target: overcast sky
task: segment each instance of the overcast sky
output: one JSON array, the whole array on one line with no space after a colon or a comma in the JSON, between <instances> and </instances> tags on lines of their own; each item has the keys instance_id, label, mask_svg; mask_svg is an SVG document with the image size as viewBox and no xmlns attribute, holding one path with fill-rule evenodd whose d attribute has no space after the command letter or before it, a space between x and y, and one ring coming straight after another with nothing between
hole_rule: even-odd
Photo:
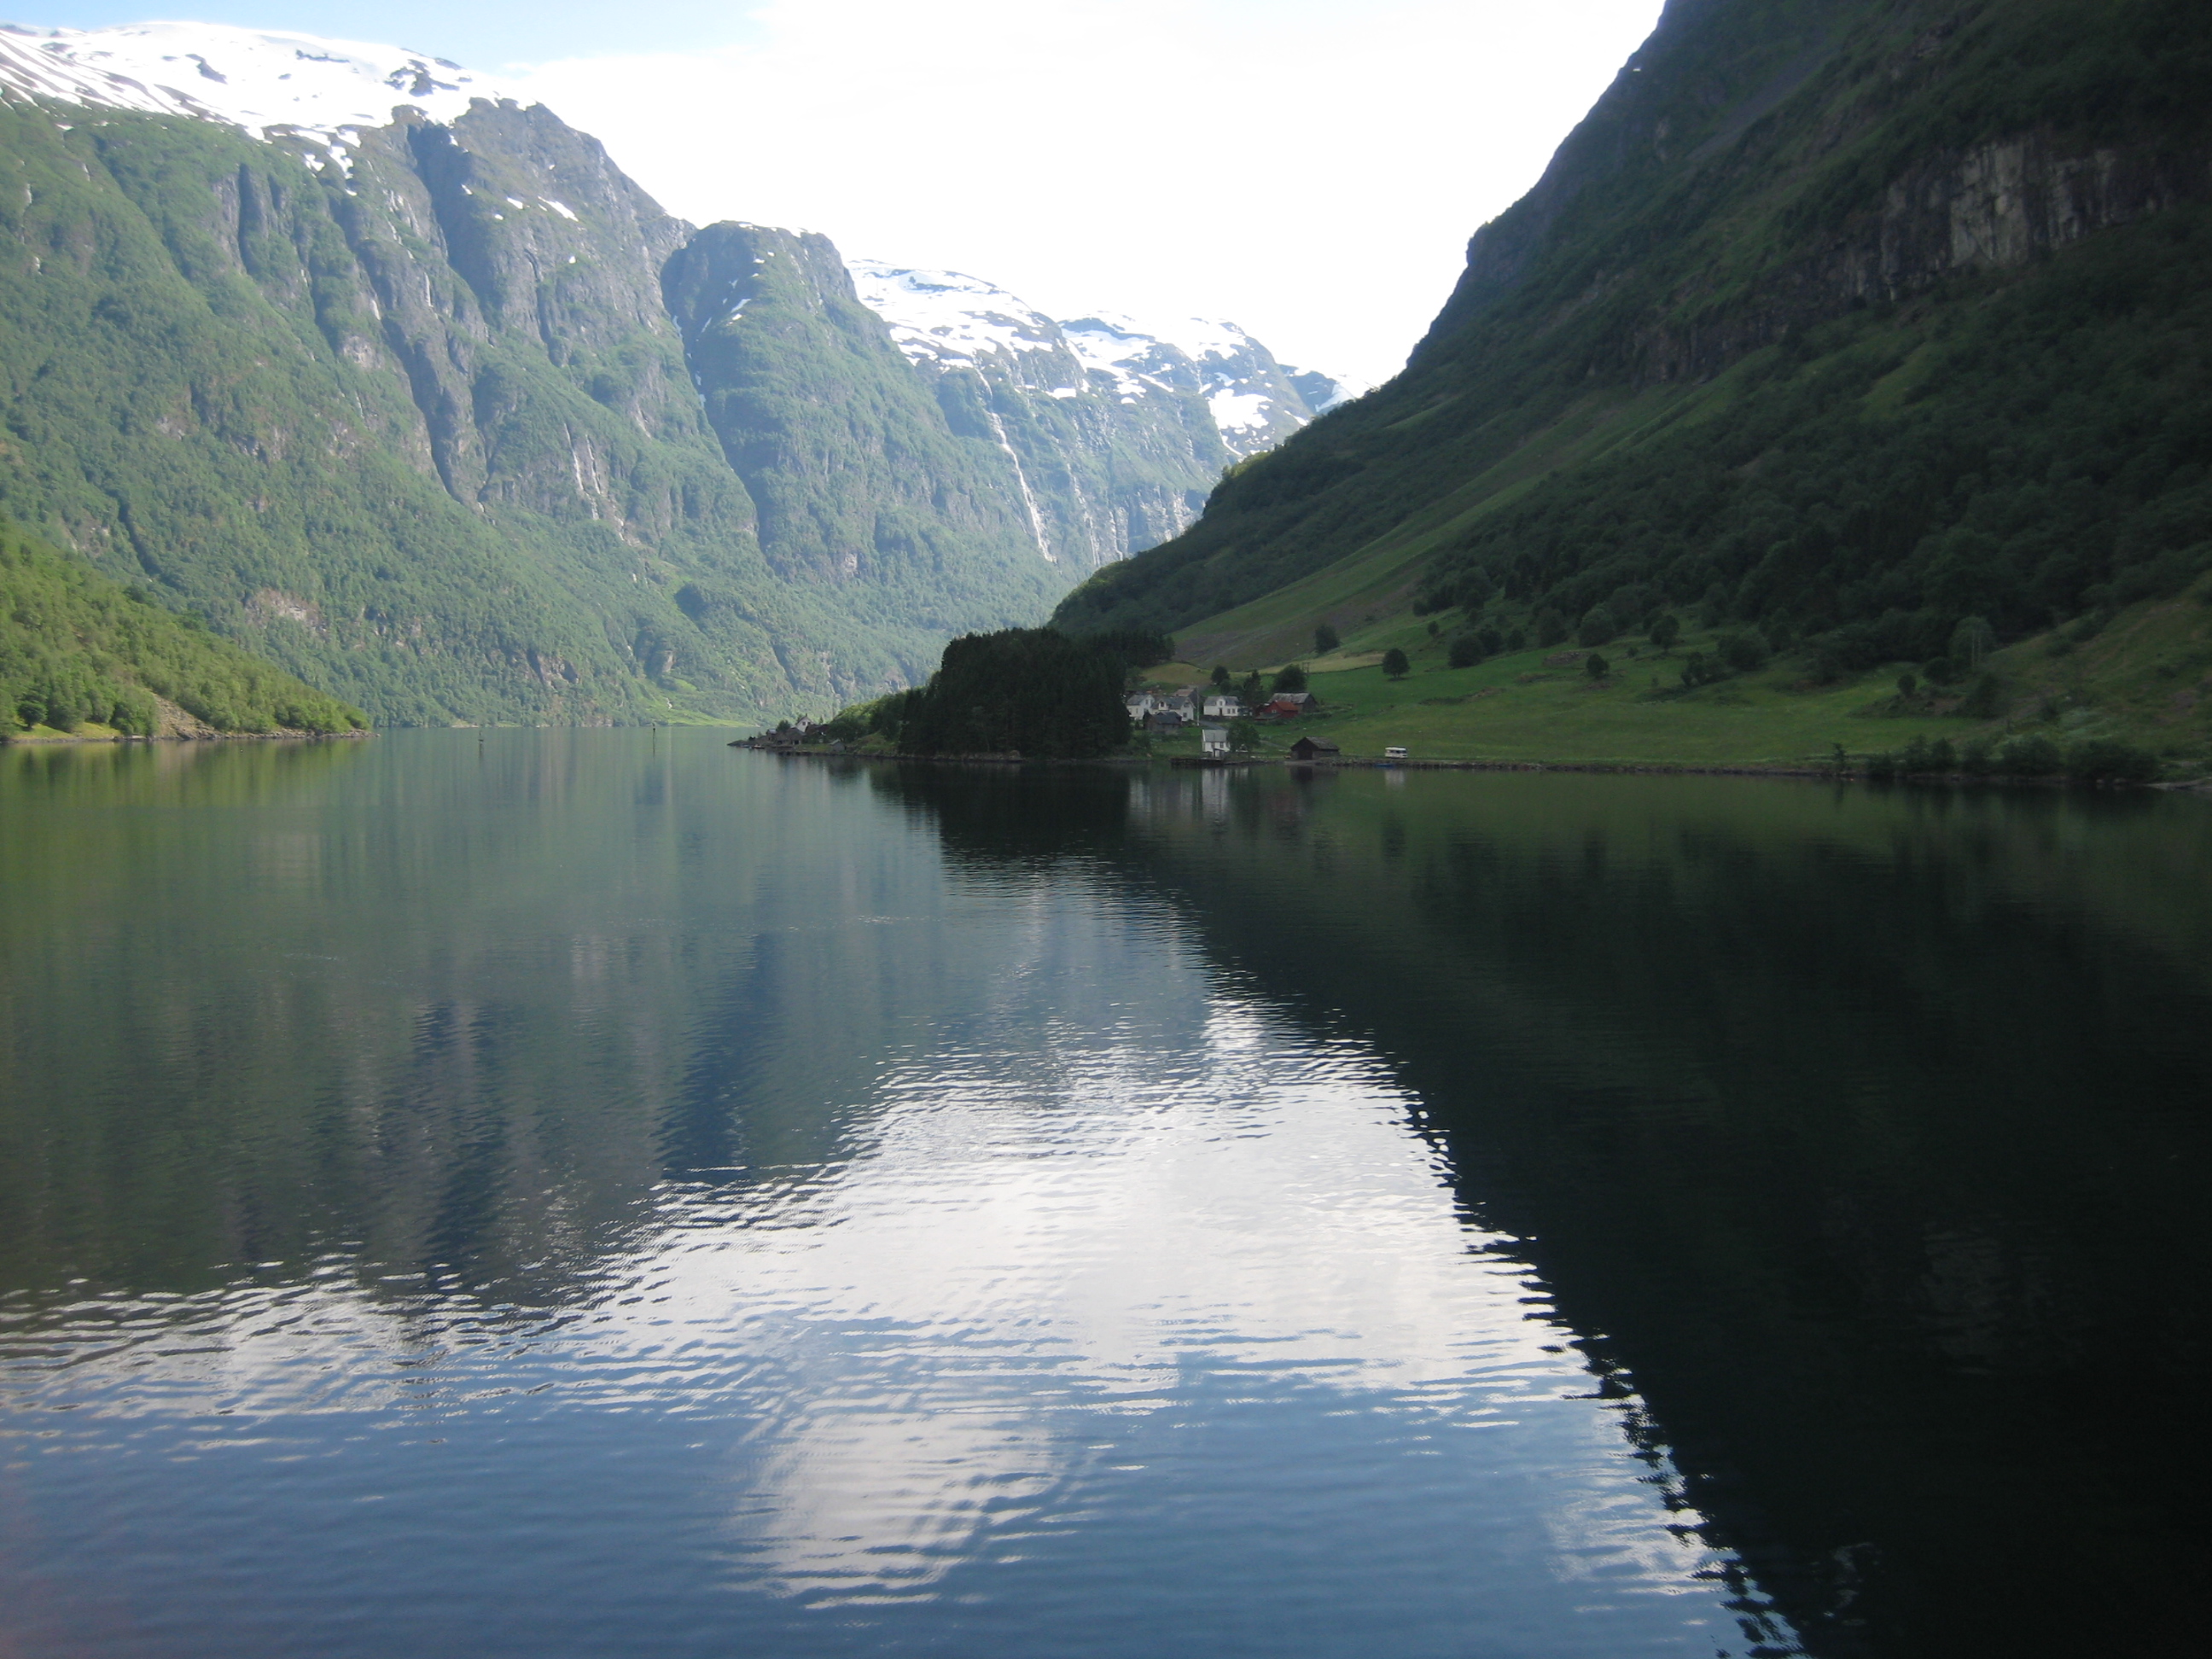
<instances>
[{"instance_id":1,"label":"overcast sky","mask_svg":"<svg viewBox=\"0 0 2212 1659\"><path fill-rule=\"evenodd\" d=\"M1393 374L1450 289L1470 232L1517 198L1655 21L1661 0L258 0L153 8L53 0L13 13L21 22L80 27L179 15L404 45L497 74L604 140L617 161L674 212L698 222L734 217L823 231L850 253L971 272L1065 318L1095 309L1222 317L1244 325L1287 361L1373 382Z\"/></svg>"}]
</instances>

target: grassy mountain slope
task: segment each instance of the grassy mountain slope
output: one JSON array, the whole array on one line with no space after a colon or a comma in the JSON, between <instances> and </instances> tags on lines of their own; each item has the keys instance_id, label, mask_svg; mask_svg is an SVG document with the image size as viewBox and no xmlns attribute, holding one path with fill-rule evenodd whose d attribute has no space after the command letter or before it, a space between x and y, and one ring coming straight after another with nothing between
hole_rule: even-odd
<instances>
[{"instance_id":1,"label":"grassy mountain slope","mask_svg":"<svg viewBox=\"0 0 2212 1659\"><path fill-rule=\"evenodd\" d=\"M1247 665L1298 654L1318 621L1376 648L1428 613L1456 631L1563 629L1601 641L1668 606L1765 632L1823 678L1942 654L1962 619L1984 617L2008 641L2063 622L2086 628L2187 584L2212 558L2204 256L2212 250L2212 109L2197 93L2212 63L2212 15L2175 0L2021 0L1976 6L1679 0L1526 198L1475 237L1463 281L1401 377L1233 473L1183 538L1104 571L1061 605L1061 626L1172 628L1194 660Z\"/></svg>"},{"instance_id":2,"label":"grassy mountain slope","mask_svg":"<svg viewBox=\"0 0 2212 1659\"><path fill-rule=\"evenodd\" d=\"M280 730L341 732L366 726L365 714L209 634L195 616L178 616L91 570L83 563L0 521L0 733L93 729L138 736L159 736L184 715L222 732L265 732Z\"/></svg>"}]
</instances>

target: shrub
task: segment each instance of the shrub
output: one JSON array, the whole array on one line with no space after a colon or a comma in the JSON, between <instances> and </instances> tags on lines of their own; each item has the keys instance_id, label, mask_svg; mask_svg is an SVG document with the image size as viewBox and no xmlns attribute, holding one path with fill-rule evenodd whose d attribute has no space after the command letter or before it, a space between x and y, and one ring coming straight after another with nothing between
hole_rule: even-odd
<instances>
[{"instance_id":1,"label":"shrub","mask_svg":"<svg viewBox=\"0 0 2212 1659\"><path fill-rule=\"evenodd\" d=\"M1662 612L1655 619L1649 630L1649 636L1652 644L1663 653L1670 650L1680 635L1680 625L1679 618L1670 612Z\"/></svg>"},{"instance_id":2,"label":"shrub","mask_svg":"<svg viewBox=\"0 0 2212 1659\"><path fill-rule=\"evenodd\" d=\"M1314 632L1314 642L1316 654L1324 655L1337 649L1340 642L1339 633L1331 624L1324 622L1317 626Z\"/></svg>"},{"instance_id":3,"label":"shrub","mask_svg":"<svg viewBox=\"0 0 2212 1659\"><path fill-rule=\"evenodd\" d=\"M1472 666L1482 660L1484 653L1475 636L1462 634L1454 637L1449 645L1448 657L1449 666L1454 669L1462 669Z\"/></svg>"},{"instance_id":4,"label":"shrub","mask_svg":"<svg viewBox=\"0 0 2212 1659\"><path fill-rule=\"evenodd\" d=\"M1727 678L1727 671L1717 659L1710 659L1701 653L1692 652L1686 658L1680 678L1683 686L1692 689L1714 683Z\"/></svg>"},{"instance_id":5,"label":"shrub","mask_svg":"<svg viewBox=\"0 0 2212 1659\"><path fill-rule=\"evenodd\" d=\"M1916 736L1908 744L1897 763L1899 771L1909 775L1948 774L1956 769L1956 756L1948 738L1936 740L1932 743L1923 736Z\"/></svg>"},{"instance_id":6,"label":"shrub","mask_svg":"<svg viewBox=\"0 0 2212 1659\"><path fill-rule=\"evenodd\" d=\"M1597 647L1612 641L1620 630L1613 614L1605 605L1593 605L1583 616L1577 633L1577 643L1585 647Z\"/></svg>"},{"instance_id":7,"label":"shrub","mask_svg":"<svg viewBox=\"0 0 2212 1659\"><path fill-rule=\"evenodd\" d=\"M1382 664L1382 671L1388 678L1397 679L1404 678L1410 671L1410 663L1406 653L1401 648L1393 646L1385 653Z\"/></svg>"},{"instance_id":8,"label":"shrub","mask_svg":"<svg viewBox=\"0 0 2212 1659\"><path fill-rule=\"evenodd\" d=\"M2063 768L2063 759L2056 744L2040 733L2014 737L2003 744L1996 752L1992 761L1997 770L2007 776L2042 777L2057 775Z\"/></svg>"},{"instance_id":9,"label":"shrub","mask_svg":"<svg viewBox=\"0 0 2212 1659\"><path fill-rule=\"evenodd\" d=\"M1755 629L1723 635L1717 643L1717 651L1721 659L1729 668L1736 672L1752 672L1764 665L1772 653L1766 638Z\"/></svg>"},{"instance_id":10,"label":"shrub","mask_svg":"<svg viewBox=\"0 0 2212 1659\"><path fill-rule=\"evenodd\" d=\"M2121 781L2143 783L2155 781L2160 769L2156 756L2116 739L2084 739L2068 749L2063 760L2066 775L2075 781L2092 782Z\"/></svg>"},{"instance_id":11,"label":"shrub","mask_svg":"<svg viewBox=\"0 0 2212 1659\"><path fill-rule=\"evenodd\" d=\"M1918 690L1919 682L1915 675L1908 672L1900 675L1896 682L1897 690L1902 697L1909 699L1914 696Z\"/></svg>"},{"instance_id":12,"label":"shrub","mask_svg":"<svg viewBox=\"0 0 2212 1659\"><path fill-rule=\"evenodd\" d=\"M1978 676L1961 702L1960 712L1972 718L1985 720L1993 718L1998 711L2002 697L2002 685L1994 674L1984 672Z\"/></svg>"},{"instance_id":13,"label":"shrub","mask_svg":"<svg viewBox=\"0 0 2212 1659\"><path fill-rule=\"evenodd\" d=\"M1304 691L1308 689L1307 673L1300 664L1293 662L1285 665L1273 677L1272 690L1277 693Z\"/></svg>"},{"instance_id":14,"label":"shrub","mask_svg":"<svg viewBox=\"0 0 2212 1659\"><path fill-rule=\"evenodd\" d=\"M1585 659L1585 672L1592 681L1602 681L1609 672L1610 665L1602 655L1594 651Z\"/></svg>"}]
</instances>

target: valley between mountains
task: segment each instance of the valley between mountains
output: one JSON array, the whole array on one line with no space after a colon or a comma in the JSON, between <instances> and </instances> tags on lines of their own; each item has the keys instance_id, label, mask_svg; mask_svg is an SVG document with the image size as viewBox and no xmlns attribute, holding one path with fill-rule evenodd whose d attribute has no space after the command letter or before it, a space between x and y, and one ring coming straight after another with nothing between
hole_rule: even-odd
<instances>
[{"instance_id":1,"label":"valley between mountains","mask_svg":"<svg viewBox=\"0 0 2212 1659\"><path fill-rule=\"evenodd\" d=\"M985 280L851 252L805 231L670 217L588 137L458 66L391 49L188 23L0 36L0 503L34 565L179 613L377 724L743 722L836 711L884 748L951 639L1024 628L1128 644L1169 684L1303 666L1348 755L1411 745L1434 758L1802 764L1844 755L1992 753L2018 738L2193 775L2212 758L2212 13L2185 0L1676 0L1522 200L1474 234L1464 273L1401 374L1366 395L1277 359L1230 324L1048 316ZM52 665L93 644L22 623L0 671L19 721L100 700ZM100 684L146 688L111 651Z\"/></svg>"}]
</instances>

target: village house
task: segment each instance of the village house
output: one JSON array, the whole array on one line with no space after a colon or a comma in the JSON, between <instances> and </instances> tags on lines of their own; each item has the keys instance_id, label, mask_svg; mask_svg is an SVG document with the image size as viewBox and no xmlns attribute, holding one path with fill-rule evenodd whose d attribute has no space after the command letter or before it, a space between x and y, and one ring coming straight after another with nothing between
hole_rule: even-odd
<instances>
[{"instance_id":1,"label":"village house","mask_svg":"<svg viewBox=\"0 0 2212 1659\"><path fill-rule=\"evenodd\" d=\"M1225 727L1207 726L1200 728L1200 747L1202 755L1210 757L1226 757L1230 751L1229 732Z\"/></svg>"},{"instance_id":2,"label":"village house","mask_svg":"<svg viewBox=\"0 0 2212 1659\"><path fill-rule=\"evenodd\" d=\"M1310 711L1312 698L1310 692L1274 692L1261 712L1279 719L1293 718Z\"/></svg>"},{"instance_id":3,"label":"village house","mask_svg":"<svg viewBox=\"0 0 2212 1659\"><path fill-rule=\"evenodd\" d=\"M1186 715L1171 708L1156 707L1144 717L1144 726L1148 732L1170 733L1179 732L1186 723Z\"/></svg>"},{"instance_id":4,"label":"village house","mask_svg":"<svg viewBox=\"0 0 2212 1659\"><path fill-rule=\"evenodd\" d=\"M1339 745L1327 739L1307 736L1300 738L1291 745L1288 755L1295 761L1310 763L1317 759L1332 759L1339 757L1341 752Z\"/></svg>"},{"instance_id":5,"label":"village house","mask_svg":"<svg viewBox=\"0 0 2212 1659\"><path fill-rule=\"evenodd\" d=\"M1233 694L1214 693L1206 696L1203 702L1202 712L1205 718L1233 720L1244 718L1245 711L1240 697Z\"/></svg>"},{"instance_id":6,"label":"village house","mask_svg":"<svg viewBox=\"0 0 2212 1659\"><path fill-rule=\"evenodd\" d=\"M1132 722L1142 722L1158 705L1156 699L1149 693L1138 692L1129 695L1125 700L1125 707Z\"/></svg>"}]
</instances>

